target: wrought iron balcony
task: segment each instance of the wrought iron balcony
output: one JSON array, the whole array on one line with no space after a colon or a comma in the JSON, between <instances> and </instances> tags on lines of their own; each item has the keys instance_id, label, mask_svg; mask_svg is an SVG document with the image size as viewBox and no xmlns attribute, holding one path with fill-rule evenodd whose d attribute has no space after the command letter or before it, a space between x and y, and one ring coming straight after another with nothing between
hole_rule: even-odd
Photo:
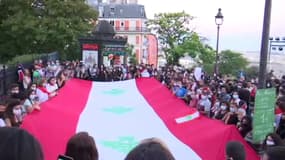
<instances>
[{"instance_id":1,"label":"wrought iron balcony","mask_svg":"<svg viewBox=\"0 0 285 160\"><path fill-rule=\"evenodd\" d=\"M114 28L117 33L124 32L130 32L132 33L135 32L133 33L138 32L140 33L145 32L150 32L150 30L146 27L114 27Z\"/></svg>"}]
</instances>

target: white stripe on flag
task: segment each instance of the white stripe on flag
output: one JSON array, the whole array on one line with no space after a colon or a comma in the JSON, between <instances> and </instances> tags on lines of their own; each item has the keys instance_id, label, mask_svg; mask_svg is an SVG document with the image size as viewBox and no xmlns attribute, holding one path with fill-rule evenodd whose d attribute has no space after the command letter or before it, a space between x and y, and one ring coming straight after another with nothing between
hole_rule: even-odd
<instances>
[{"instance_id":1,"label":"white stripe on flag","mask_svg":"<svg viewBox=\"0 0 285 160\"><path fill-rule=\"evenodd\" d=\"M84 111L81 113L77 128L77 132L86 131L95 138L96 143L99 153L100 160L113 160L124 159L127 153L141 140L146 138L157 137L165 141L169 148L176 158L178 160L184 160L186 159L197 160L201 159L192 149L177 139L167 128L163 122L140 93L137 88L135 80L124 81L112 83L104 82L94 82Z\"/></svg>"},{"instance_id":2,"label":"white stripe on flag","mask_svg":"<svg viewBox=\"0 0 285 160\"><path fill-rule=\"evenodd\" d=\"M200 115L198 111L196 112L192 114L191 114L181 117L175 119L176 123L178 123L178 124L187 122L199 117Z\"/></svg>"}]
</instances>

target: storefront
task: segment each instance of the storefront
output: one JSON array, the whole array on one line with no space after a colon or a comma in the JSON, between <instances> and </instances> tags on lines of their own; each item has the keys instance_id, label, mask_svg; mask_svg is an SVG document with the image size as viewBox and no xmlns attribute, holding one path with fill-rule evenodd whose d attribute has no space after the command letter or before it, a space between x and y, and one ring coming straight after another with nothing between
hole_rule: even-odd
<instances>
[{"instance_id":1,"label":"storefront","mask_svg":"<svg viewBox=\"0 0 285 160\"><path fill-rule=\"evenodd\" d=\"M115 65L120 65L127 62L123 61L127 59L123 56L126 56L126 50L127 38L125 37L116 36L116 34L112 25L111 25L106 21L100 21L90 36L81 38L79 40L81 47L82 56L82 60L85 65L92 66L97 65L98 67L102 65L108 66Z\"/></svg>"}]
</instances>

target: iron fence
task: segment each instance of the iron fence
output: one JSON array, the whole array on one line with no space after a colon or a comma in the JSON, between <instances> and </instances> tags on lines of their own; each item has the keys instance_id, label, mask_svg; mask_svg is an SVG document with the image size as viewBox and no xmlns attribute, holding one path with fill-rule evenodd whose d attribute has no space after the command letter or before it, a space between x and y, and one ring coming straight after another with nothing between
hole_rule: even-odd
<instances>
[{"instance_id":1,"label":"iron fence","mask_svg":"<svg viewBox=\"0 0 285 160\"><path fill-rule=\"evenodd\" d=\"M18 79L17 68L17 64L13 66L9 66L9 67L6 65L1 66L0 68L2 67L2 69L0 69L0 98L1 97L7 94L8 87L13 83L17 83ZM24 63L18 62L25 68L30 68L32 65L34 60L39 59L43 60L43 62L50 61L54 61L59 59L59 55L58 52L51 52L53 53L45 54L40 54L40 55L33 58L30 62Z\"/></svg>"}]
</instances>

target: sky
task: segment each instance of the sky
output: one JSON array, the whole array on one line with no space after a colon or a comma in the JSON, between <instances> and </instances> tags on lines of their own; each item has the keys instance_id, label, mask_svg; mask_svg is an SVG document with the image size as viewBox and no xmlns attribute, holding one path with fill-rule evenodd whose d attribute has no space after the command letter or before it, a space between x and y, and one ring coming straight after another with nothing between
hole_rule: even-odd
<instances>
[{"instance_id":1,"label":"sky","mask_svg":"<svg viewBox=\"0 0 285 160\"><path fill-rule=\"evenodd\" d=\"M217 27L215 23L215 16L218 12L218 8L221 8L224 16L224 21L220 31L220 49L224 50L228 49L245 52L246 51L260 51L263 20L265 0L177 0L173 1L169 0L139 0L139 4L145 5L146 13L148 18L153 18L155 13L176 12L184 11L193 16L196 17L192 23L193 28L202 36L207 37L209 41L207 43L215 48L216 42ZM283 17L281 16L285 14L284 6L285 8L285 0L272 0L271 24L270 29L270 36L274 37L278 36L281 37L285 37L285 22Z\"/></svg>"}]
</instances>

